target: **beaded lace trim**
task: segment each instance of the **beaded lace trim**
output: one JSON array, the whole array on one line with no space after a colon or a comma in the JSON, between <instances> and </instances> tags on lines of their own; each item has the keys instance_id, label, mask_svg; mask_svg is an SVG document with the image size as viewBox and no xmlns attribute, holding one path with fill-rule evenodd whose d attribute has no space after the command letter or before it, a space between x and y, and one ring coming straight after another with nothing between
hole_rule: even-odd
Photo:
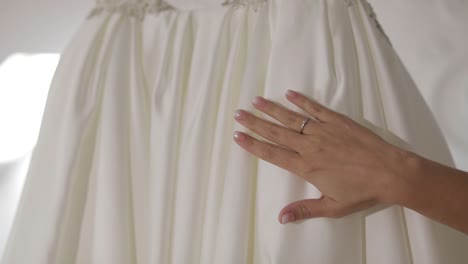
<instances>
[{"instance_id":1,"label":"beaded lace trim","mask_svg":"<svg viewBox=\"0 0 468 264\"><path fill-rule=\"evenodd\" d=\"M377 18L377 16L372 6L372 5L367 2L365 2L364 8L366 8L368 14L373 23L376 28L382 35L391 46L392 46L392 44L388 36L383 29Z\"/></svg>"},{"instance_id":2,"label":"beaded lace trim","mask_svg":"<svg viewBox=\"0 0 468 264\"><path fill-rule=\"evenodd\" d=\"M123 15L135 17L140 19L144 18L145 14L150 13L157 13L168 10L173 10L173 7L162 0L151 2L144 1L134 2L124 1L99 1L96 6L87 17L90 18L102 13L103 12L115 13L119 13Z\"/></svg>"},{"instance_id":3,"label":"beaded lace trim","mask_svg":"<svg viewBox=\"0 0 468 264\"><path fill-rule=\"evenodd\" d=\"M254 11L256 11L262 6L266 4L267 0L226 0L221 4L224 6L243 7L248 7L248 6L252 7Z\"/></svg>"},{"instance_id":4,"label":"beaded lace trim","mask_svg":"<svg viewBox=\"0 0 468 264\"><path fill-rule=\"evenodd\" d=\"M88 18L90 18L100 14L103 12L115 13L119 13L128 16L137 17L135 18L143 19L146 14L151 13L158 13L163 11L172 10L176 9L170 5L163 0L152 1L146 0L142 0L134 2L126 0L117 1L107 0L98 1L94 9L89 13ZM253 11L257 11L261 6L265 5L268 0L226 0L220 5L225 6L231 6L235 8L244 7L252 7Z\"/></svg>"},{"instance_id":5,"label":"beaded lace trim","mask_svg":"<svg viewBox=\"0 0 468 264\"><path fill-rule=\"evenodd\" d=\"M135 17L141 19L148 13L158 13L163 11L172 10L176 9L163 0L152 0L154 1L146 0L133 1L123 0L118 1L114 0L98 0L95 7L87 17L90 18L102 13L103 12L115 13L119 13L128 16ZM251 7L255 12L269 1L267 0L226 0L220 5L225 6L230 6L235 8L244 7ZM347 6L351 6L355 0L343 0Z\"/></svg>"}]
</instances>

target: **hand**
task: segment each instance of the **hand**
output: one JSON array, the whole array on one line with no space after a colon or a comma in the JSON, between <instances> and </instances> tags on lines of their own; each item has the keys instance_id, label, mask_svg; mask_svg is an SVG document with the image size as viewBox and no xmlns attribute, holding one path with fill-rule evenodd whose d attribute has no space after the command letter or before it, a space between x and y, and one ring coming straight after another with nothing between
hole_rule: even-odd
<instances>
[{"instance_id":1,"label":"hand","mask_svg":"<svg viewBox=\"0 0 468 264\"><path fill-rule=\"evenodd\" d=\"M259 158L285 169L304 179L318 188L322 193L322 197L318 199L310 199L293 202L281 210L279 217L279 222L284 223L317 217L340 217L369 208L379 203L391 201L390 192L399 174L399 164L402 160L402 150L388 143L374 133L347 117L331 110L317 103L294 91L288 91L286 95L287 99L313 117L300 129L307 117L260 97L256 97L253 103L255 108L279 121L282 125L264 120L243 110L236 111L235 118L242 125L275 144L262 141L241 132L235 132L234 139L242 148Z\"/></svg>"}]
</instances>

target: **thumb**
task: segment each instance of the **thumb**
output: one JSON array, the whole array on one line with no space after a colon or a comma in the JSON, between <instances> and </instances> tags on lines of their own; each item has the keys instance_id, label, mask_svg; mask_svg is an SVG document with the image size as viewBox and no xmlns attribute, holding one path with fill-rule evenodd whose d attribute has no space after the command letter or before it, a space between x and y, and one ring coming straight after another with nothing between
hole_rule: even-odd
<instances>
[{"instance_id":1,"label":"thumb","mask_svg":"<svg viewBox=\"0 0 468 264\"><path fill-rule=\"evenodd\" d=\"M309 199L298 201L291 203L282 209L279 215L278 219L280 223L285 224L292 222L303 220L311 218L321 217L325 217L333 215L333 210L336 205L336 202L324 196L320 197L322 198L316 199Z\"/></svg>"}]
</instances>

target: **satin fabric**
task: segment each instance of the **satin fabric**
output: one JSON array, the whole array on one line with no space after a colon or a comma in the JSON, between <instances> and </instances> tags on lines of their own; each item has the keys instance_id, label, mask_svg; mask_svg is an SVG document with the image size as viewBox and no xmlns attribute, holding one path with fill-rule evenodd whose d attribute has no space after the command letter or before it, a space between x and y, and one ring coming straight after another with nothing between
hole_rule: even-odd
<instances>
[{"instance_id":1,"label":"satin fabric","mask_svg":"<svg viewBox=\"0 0 468 264\"><path fill-rule=\"evenodd\" d=\"M318 198L321 194L316 188L288 172L251 156L232 141L233 130L246 130L234 122L233 113L238 107L254 111L250 101L258 94L290 107L284 97L286 89L295 89L354 119L393 143L445 164L453 165L445 142L430 111L377 23L366 1L320 0L269 0L258 10L248 6L221 6L219 1L177 1L187 3L188 9L176 8L172 9L137 17L121 12L99 12L85 21L64 52L51 87L38 142L34 153L21 200L2 263L9 264L136 263L140 264L239 263L272 264L295 263L371 263L375 264L414 263L420 264L461 263L468 258L468 238L459 232L436 223L410 210L394 206L358 213L339 219L317 218L296 224L280 225L277 218L280 209L290 202L306 198Z\"/></svg>"}]
</instances>

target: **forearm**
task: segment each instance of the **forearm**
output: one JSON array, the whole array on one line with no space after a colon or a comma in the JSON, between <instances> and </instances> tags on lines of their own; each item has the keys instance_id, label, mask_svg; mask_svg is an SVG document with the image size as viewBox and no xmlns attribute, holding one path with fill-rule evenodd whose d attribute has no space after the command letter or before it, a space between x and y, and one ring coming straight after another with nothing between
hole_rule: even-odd
<instances>
[{"instance_id":1,"label":"forearm","mask_svg":"<svg viewBox=\"0 0 468 264\"><path fill-rule=\"evenodd\" d=\"M468 173L429 160L412 153L405 153L403 159L402 174L398 182L399 187L395 194L394 202L418 212L432 219L468 234Z\"/></svg>"}]
</instances>

